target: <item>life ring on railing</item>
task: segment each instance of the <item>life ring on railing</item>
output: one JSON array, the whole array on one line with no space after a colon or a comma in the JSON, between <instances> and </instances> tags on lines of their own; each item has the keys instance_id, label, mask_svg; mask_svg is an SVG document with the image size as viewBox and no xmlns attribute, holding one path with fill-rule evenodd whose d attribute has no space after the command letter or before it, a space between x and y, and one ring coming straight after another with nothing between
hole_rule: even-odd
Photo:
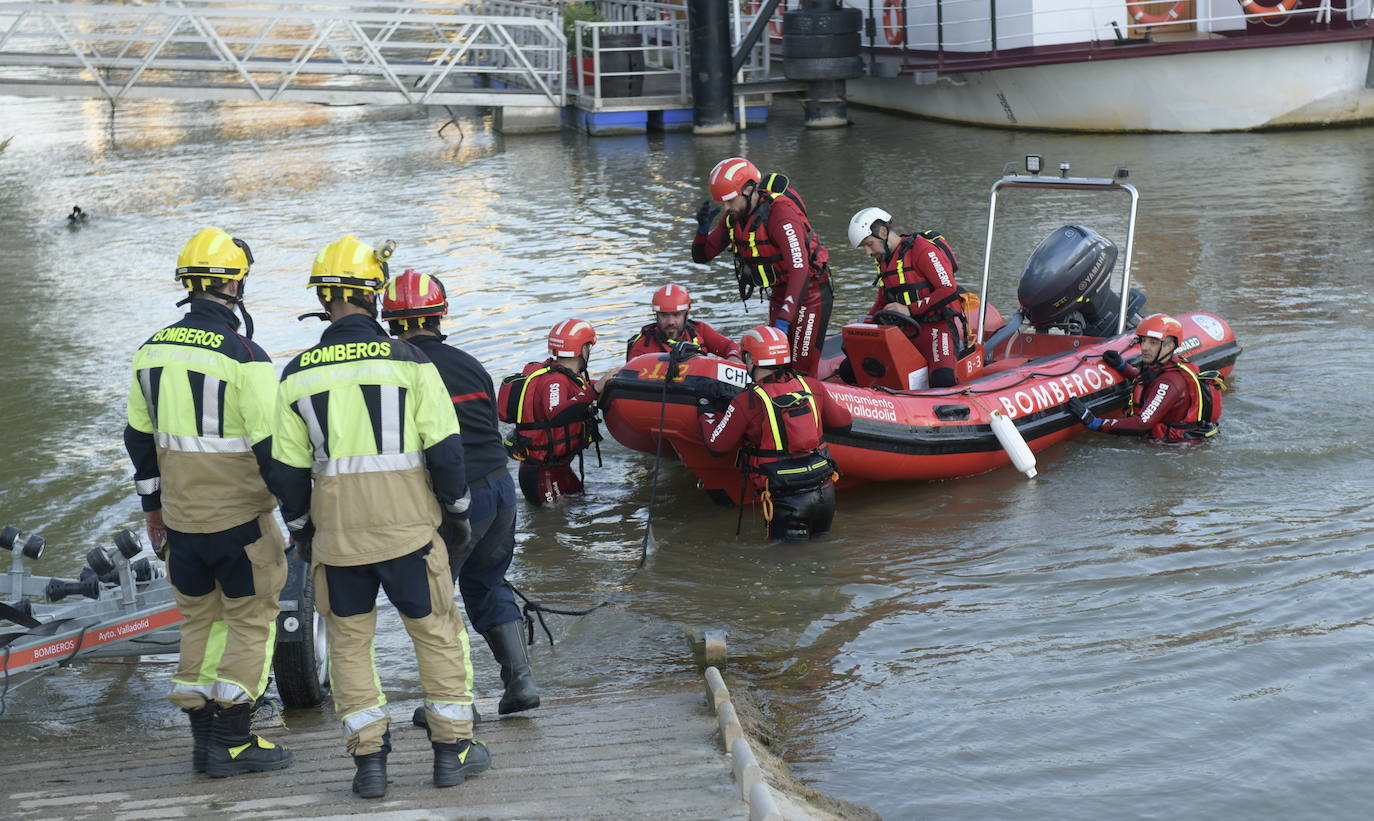
<instances>
[{"instance_id":1,"label":"life ring on railing","mask_svg":"<svg viewBox=\"0 0 1374 821\"><path fill-rule=\"evenodd\" d=\"M1242 10L1248 15L1263 17L1281 15L1285 15L1292 11L1298 4L1299 0L1283 0L1273 5L1264 5L1254 0L1239 0Z\"/></svg>"},{"instance_id":2,"label":"life ring on railing","mask_svg":"<svg viewBox=\"0 0 1374 821\"><path fill-rule=\"evenodd\" d=\"M1142 7L1143 2L1131 2L1127 4L1127 12L1135 23L1143 25L1155 25L1174 22L1179 19L1187 4L1187 0L1177 0L1166 14L1153 14L1145 12ZM1243 0L1243 2L1253 2L1253 0ZM1282 0L1282 2L1290 2L1290 0Z\"/></svg>"},{"instance_id":3,"label":"life ring on railing","mask_svg":"<svg viewBox=\"0 0 1374 821\"><path fill-rule=\"evenodd\" d=\"M768 28L773 38L781 38L783 35L783 27L780 17L777 13L777 8L775 5L774 15L768 24ZM757 16L760 10L762 4L762 0L748 0L744 7L745 14L752 17Z\"/></svg>"},{"instance_id":4,"label":"life ring on railing","mask_svg":"<svg viewBox=\"0 0 1374 821\"><path fill-rule=\"evenodd\" d=\"M904 0L886 0L883 12L883 28L887 42L891 45L900 45L904 42L906 25Z\"/></svg>"}]
</instances>

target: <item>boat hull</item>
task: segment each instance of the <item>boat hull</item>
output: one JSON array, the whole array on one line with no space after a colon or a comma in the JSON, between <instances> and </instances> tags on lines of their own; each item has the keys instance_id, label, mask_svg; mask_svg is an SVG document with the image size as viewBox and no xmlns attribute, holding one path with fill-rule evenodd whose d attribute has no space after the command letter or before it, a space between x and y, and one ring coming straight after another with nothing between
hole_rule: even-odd
<instances>
[{"instance_id":1,"label":"boat hull","mask_svg":"<svg viewBox=\"0 0 1374 821\"><path fill-rule=\"evenodd\" d=\"M870 77L849 81L846 92L851 103L938 119L990 126L1096 132L1215 132L1374 122L1374 89L1367 87L1371 70L1371 39L1351 39L1310 44L1193 51L1112 59L1093 59L962 72L948 70L889 78Z\"/></svg>"}]
</instances>

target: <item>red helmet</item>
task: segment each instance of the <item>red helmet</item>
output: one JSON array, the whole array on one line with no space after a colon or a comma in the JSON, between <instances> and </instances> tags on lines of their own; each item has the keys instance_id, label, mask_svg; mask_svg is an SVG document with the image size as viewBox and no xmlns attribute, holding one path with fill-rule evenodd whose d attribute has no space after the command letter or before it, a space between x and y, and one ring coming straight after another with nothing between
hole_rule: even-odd
<instances>
[{"instance_id":1,"label":"red helmet","mask_svg":"<svg viewBox=\"0 0 1374 821\"><path fill-rule=\"evenodd\" d=\"M444 317L448 308L444 286L438 279L427 274L421 274L412 269L407 269L404 273L384 286L382 299L381 318L387 321L398 321L404 326L409 326L409 320L424 317Z\"/></svg>"},{"instance_id":2,"label":"red helmet","mask_svg":"<svg viewBox=\"0 0 1374 821\"><path fill-rule=\"evenodd\" d=\"M572 318L558 322L550 331L548 337L549 352L556 357L571 357L580 356L583 345L596 343L596 334L591 324L584 320Z\"/></svg>"},{"instance_id":3,"label":"red helmet","mask_svg":"<svg viewBox=\"0 0 1374 821\"><path fill-rule=\"evenodd\" d=\"M668 284L657 290L652 297L651 303L654 313L673 313L690 310L691 304L691 294L683 287L676 284Z\"/></svg>"},{"instance_id":4,"label":"red helmet","mask_svg":"<svg viewBox=\"0 0 1374 821\"><path fill-rule=\"evenodd\" d=\"M743 188L749 183L757 184L761 179L761 174L756 166L748 160L740 157L733 157L720 161L711 171L708 179L711 198L718 202L726 202L743 193Z\"/></svg>"},{"instance_id":5,"label":"red helmet","mask_svg":"<svg viewBox=\"0 0 1374 821\"><path fill-rule=\"evenodd\" d=\"M754 366L776 366L791 363L790 345L787 336L780 330L771 326L760 326L746 332L741 339L741 349L752 357Z\"/></svg>"},{"instance_id":6,"label":"red helmet","mask_svg":"<svg viewBox=\"0 0 1374 821\"><path fill-rule=\"evenodd\" d=\"M1156 314L1141 320L1136 329L1136 336L1140 338L1151 338L1161 340L1173 336L1176 346L1181 342L1183 331L1181 323L1173 317L1163 314Z\"/></svg>"}]
</instances>

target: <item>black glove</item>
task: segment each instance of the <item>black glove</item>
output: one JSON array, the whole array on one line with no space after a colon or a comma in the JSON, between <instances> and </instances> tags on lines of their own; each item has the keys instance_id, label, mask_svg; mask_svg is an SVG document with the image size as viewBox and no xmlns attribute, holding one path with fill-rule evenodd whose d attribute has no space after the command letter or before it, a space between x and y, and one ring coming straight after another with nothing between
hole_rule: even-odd
<instances>
[{"instance_id":1,"label":"black glove","mask_svg":"<svg viewBox=\"0 0 1374 821\"><path fill-rule=\"evenodd\" d=\"M1074 416L1084 425L1089 425L1091 421L1096 418L1085 402L1081 399L1077 397L1071 397L1067 403L1068 410Z\"/></svg>"},{"instance_id":2,"label":"black glove","mask_svg":"<svg viewBox=\"0 0 1374 821\"><path fill-rule=\"evenodd\" d=\"M710 398L703 396L698 398L697 403L697 411L699 415L702 415L714 412L714 403Z\"/></svg>"},{"instance_id":3,"label":"black glove","mask_svg":"<svg viewBox=\"0 0 1374 821\"><path fill-rule=\"evenodd\" d=\"M701 205L696 215L696 219L698 223L697 233L705 235L709 233L720 210L719 208L712 208L712 201L706 200Z\"/></svg>"},{"instance_id":4,"label":"black glove","mask_svg":"<svg viewBox=\"0 0 1374 821\"><path fill-rule=\"evenodd\" d=\"M472 528L469 520L466 516L460 517L449 515L445 517L445 523L452 529L452 544L445 545L451 553L458 552L465 550L471 540Z\"/></svg>"},{"instance_id":5,"label":"black glove","mask_svg":"<svg viewBox=\"0 0 1374 821\"><path fill-rule=\"evenodd\" d=\"M1125 363L1121 353L1113 349L1109 349L1102 354L1102 359L1104 363L1118 371L1122 370Z\"/></svg>"},{"instance_id":6,"label":"black glove","mask_svg":"<svg viewBox=\"0 0 1374 821\"><path fill-rule=\"evenodd\" d=\"M701 353L701 348L694 344L685 340L675 342L670 352L670 359L675 362L681 362Z\"/></svg>"}]
</instances>

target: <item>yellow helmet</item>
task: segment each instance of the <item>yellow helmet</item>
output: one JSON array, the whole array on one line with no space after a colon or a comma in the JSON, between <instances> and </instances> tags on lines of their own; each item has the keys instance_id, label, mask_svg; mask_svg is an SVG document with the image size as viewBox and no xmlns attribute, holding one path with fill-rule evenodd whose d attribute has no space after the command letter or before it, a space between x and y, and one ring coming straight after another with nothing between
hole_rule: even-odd
<instances>
[{"instance_id":1,"label":"yellow helmet","mask_svg":"<svg viewBox=\"0 0 1374 821\"><path fill-rule=\"evenodd\" d=\"M389 271L387 262L396 247L395 242L388 240L376 249L362 242L355 235L347 235L324 247L315 259L307 287L318 289L327 301L352 298L355 291L361 295L371 295L380 291L387 284ZM341 292L337 295L333 294L336 288Z\"/></svg>"},{"instance_id":2,"label":"yellow helmet","mask_svg":"<svg viewBox=\"0 0 1374 821\"><path fill-rule=\"evenodd\" d=\"M254 259L247 243L230 235L217 227L207 227L202 229L183 245L178 257L175 278L183 283L188 290L204 290L213 287L223 280L242 280L248 273Z\"/></svg>"}]
</instances>

